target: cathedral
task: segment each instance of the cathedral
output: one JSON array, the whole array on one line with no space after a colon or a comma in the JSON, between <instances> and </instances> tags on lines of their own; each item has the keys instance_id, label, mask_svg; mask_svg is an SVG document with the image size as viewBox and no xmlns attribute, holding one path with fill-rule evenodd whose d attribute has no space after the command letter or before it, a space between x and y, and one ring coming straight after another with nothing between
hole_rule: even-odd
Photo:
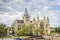
<instances>
[{"instance_id":1,"label":"cathedral","mask_svg":"<svg viewBox=\"0 0 60 40\"><path fill-rule=\"evenodd\" d=\"M30 18L30 14L29 16L28 11L26 7L25 10L23 17L22 15L22 20L18 20L17 18L11 26L13 28L12 31L16 32L20 29L21 29L23 25L27 25L28 24L33 23L35 27L40 27L41 28L44 35L50 35L50 29L49 18L44 16L44 19L43 20L39 19L39 15L37 15L37 19L36 21L35 16L31 21ZM34 32L33 33L34 35Z\"/></svg>"}]
</instances>

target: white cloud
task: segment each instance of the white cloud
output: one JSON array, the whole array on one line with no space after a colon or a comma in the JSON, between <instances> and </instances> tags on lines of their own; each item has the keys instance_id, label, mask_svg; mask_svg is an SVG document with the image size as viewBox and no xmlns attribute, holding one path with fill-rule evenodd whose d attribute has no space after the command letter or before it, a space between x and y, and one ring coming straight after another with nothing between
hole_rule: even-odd
<instances>
[{"instance_id":1,"label":"white cloud","mask_svg":"<svg viewBox=\"0 0 60 40\"><path fill-rule=\"evenodd\" d=\"M12 24L14 20L19 19L21 19L22 13L19 12L19 13L11 15L8 14L10 13L0 14L0 22L1 20L3 24L4 23L8 25L8 26L12 26L10 25ZM20 15L21 15L21 16L20 17Z\"/></svg>"},{"instance_id":2,"label":"white cloud","mask_svg":"<svg viewBox=\"0 0 60 40\"><path fill-rule=\"evenodd\" d=\"M14 20L17 18L17 19L21 19L21 15L22 16L24 12L24 8L27 7L28 9L29 14L33 17L35 16L36 17L38 13L39 15L41 20L43 17L44 16L49 16L51 25L54 26L58 25L58 21L59 19L57 14L59 14L60 12L54 9L53 10L54 6L59 5L60 5L60 0L30 0L30 2L29 2L25 0L8 0L11 2L6 2L8 3L1 1L0 1L2 4L0 7L2 7L10 10L12 11L7 11L9 12L2 10L4 11L0 11L0 13L4 13L2 14L0 14L0 21L1 21L7 24L11 24L13 21ZM20 12L20 10L21 10L21 11ZM60 22L60 21L59 20L59 22ZM59 23L59 25L60 25L60 24Z\"/></svg>"}]
</instances>

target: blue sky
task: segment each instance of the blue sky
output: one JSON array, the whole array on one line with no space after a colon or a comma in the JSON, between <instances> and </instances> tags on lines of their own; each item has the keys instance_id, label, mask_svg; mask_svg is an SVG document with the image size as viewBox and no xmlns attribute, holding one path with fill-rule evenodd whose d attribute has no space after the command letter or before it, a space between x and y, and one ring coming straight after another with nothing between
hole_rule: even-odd
<instances>
[{"instance_id":1,"label":"blue sky","mask_svg":"<svg viewBox=\"0 0 60 40\"><path fill-rule=\"evenodd\" d=\"M9 26L13 23L15 19L21 19L21 18L24 13L25 6L27 9L28 7L28 12L31 17L32 18L33 17L37 17L35 16L39 15L41 20L44 16L48 16L50 20L50 25L53 26L51 27L60 26L60 0L0 0L0 23L4 23L8 25Z\"/></svg>"}]
</instances>

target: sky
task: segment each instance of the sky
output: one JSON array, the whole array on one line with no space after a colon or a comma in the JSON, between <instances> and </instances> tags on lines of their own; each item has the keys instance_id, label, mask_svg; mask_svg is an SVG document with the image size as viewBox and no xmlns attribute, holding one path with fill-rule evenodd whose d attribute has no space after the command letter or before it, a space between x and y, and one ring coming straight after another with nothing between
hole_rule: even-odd
<instances>
[{"instance_id":1,"label":"sky","mask_svg":"<svg viewBox=\"0 0 60 40\"><path fill-rule=\"evenodd\" d=\"M37 15L41 16L40 17L41 20L44 16L48 16L49 17L50 25L53 27L60 26L60 0L0 0L0 23L3 23L9 26L11 26L16 19L22 19L22 15L24 14L24 9L27 8L28 10L28 12L32 19L33 16L34 17L36 18Z\"/></svg>"}]
</instances>

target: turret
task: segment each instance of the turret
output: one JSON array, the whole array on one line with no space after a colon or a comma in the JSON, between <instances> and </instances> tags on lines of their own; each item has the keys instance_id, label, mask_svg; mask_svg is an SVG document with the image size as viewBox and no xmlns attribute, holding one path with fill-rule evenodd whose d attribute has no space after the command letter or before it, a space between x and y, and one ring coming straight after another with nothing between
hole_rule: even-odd
<instances>
[{"instance_id":1,"label":"turret","mask_svg":"<svg viewBox=\"0 0 60 40\"><path fill-rule=\"evenodd\" d=\"M39 21L39 15L37 15L37 21Z\"/></svg>"},{"instance_id":2,"label":"turret","mask_svg":"<svg viewBox=\"0 0 60 40\"><path fill-rule=\"evenodd\" d=\"M49 23L49 18L47 16L47 23Z\"/></svg>"},{"instance_id":3,"label":"turret","mask_svg":"<svg viewBox=\"0 0 60 40\"><path fill-rule=\"evenodd\" d=\"M36 21L35 18L36 17L33 17L33 21Z\"/></svg>"},{"instance_id":4,"label":"turret","mask_svg":"<svg viewBox=\"0 0 60 40\"><path fill-rule=\"evenodd\" d=\"M44 15L44 22L46 22L46 17Z\"/></svg>"},{"instance_id":5,"label":"turret","mask_svg":"<svg viewBox=\"0 0 60 40\"><path fill-rule=\"evenodd\" d=\"M33 17L33 23L37 22L36 21L35 17Z\"/></svg>"}]
</instances>

